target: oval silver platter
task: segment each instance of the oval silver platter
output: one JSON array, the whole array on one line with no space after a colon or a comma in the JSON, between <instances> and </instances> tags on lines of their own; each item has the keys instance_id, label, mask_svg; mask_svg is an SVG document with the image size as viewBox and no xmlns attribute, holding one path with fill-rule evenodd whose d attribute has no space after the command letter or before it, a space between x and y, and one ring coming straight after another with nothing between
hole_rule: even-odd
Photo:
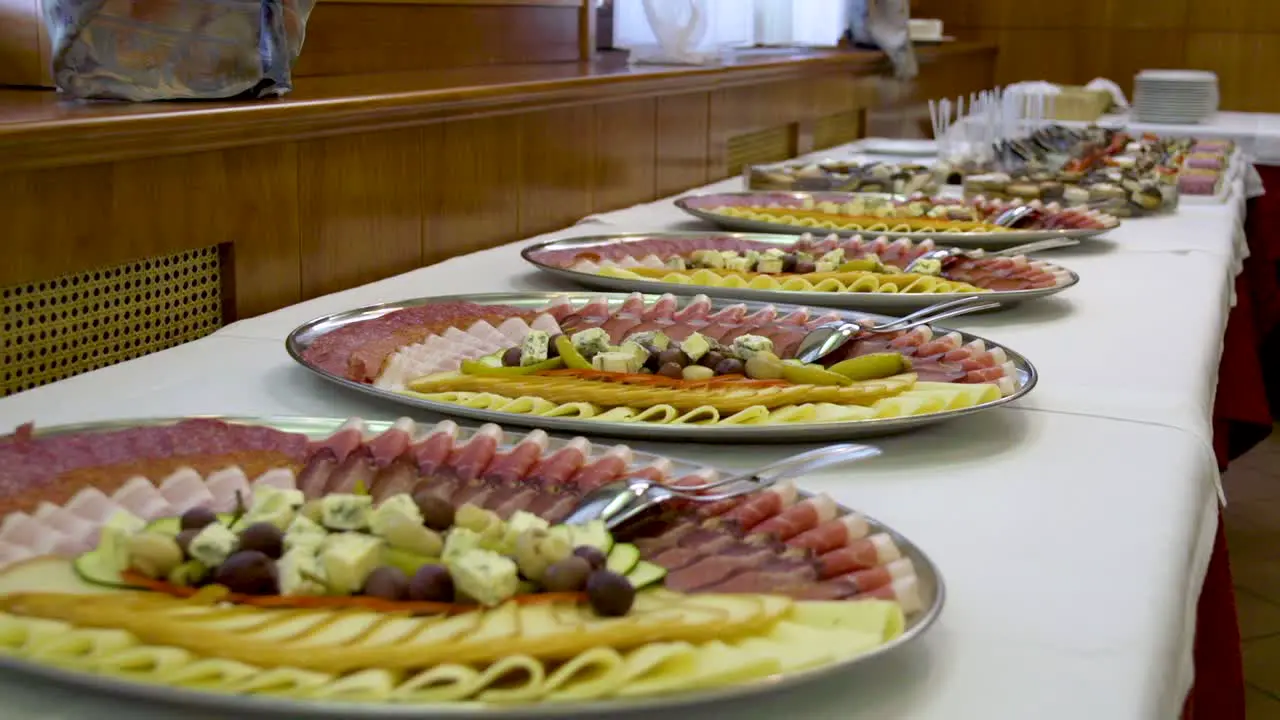
<instances>
[{"instance_id":1,"label":"oval silver platter","mask_svg":"<svg viewBox=\"0 0 1280 720\"><path fill-rule=\"evenodd\" d=\"M327 380L364 394L442 414L501 424L540 428L546 431L664 441L715 443L796 443L878 436L911 430L990 409L1015 401L1034 388L1038 380L1037 371L1027 359L1015 351L971 334L959 332L966 343L981 338L990 348L1001 347L1018 370L1019 387L1012 395L968 408L908 417L842 422L757 425L677 425L595 421L564 417L545 417L472 408L416 397L348 379L314 366L304 360L303 353L317 337L348 324L374 319L403 308L433 303L461 301L527 307L531 310L543 307L556 297L563 297L578 306L600 296L607 297L611 307L618 307L627 298L624 294L547 293L497 293L491 294L436 296L368 306L315 319L299 326L285 339L287 352L297 363ZM803 306L747 301L742 303L752 312L771 304L783 313ZM883 315L835 310L848 321L867 317L880 322L892 319ZM718 299L711 302L713 311L734 303ZM679 297L679 307L683 307L692 298ZM935 326L935 332L945 333L953 330Z\"/></svg>"},{"instance_id":2,"label":"oval silver platter","mask_svg":"<svg viewBox=\"0 0 1280 720\"><path fill-rule=\"evenodd\" d=\"M967 248L1000 249L1038 240L1062 238L1080 240L1100 235L1118 227L1118 223L1110 227L1097 229L1015 230L1000 233L984 232L907 232L836 230L808 227L733 217L712 212L698 206L713 197L759 197L764 201L812 198L817 201L849 202L855 195L850 193L825 192L746 191L711 193L681 197L674 201L676 207L693 216L728 230L777 234L834 233L843 236L861 235L871 237L879 236L917 240L931 239L953 246Z\"/></svg>"},{"instance_id":3,"label":"oval silver platter","mask_svg":"<svg viewBox=\"0 0 1280 720\"><path fill-rule=\"evenodd\" d=\"M907 617L903 634L867 654L836 663L794 673L778 674L741 685L639 699L512 705L489 705L471 702L423 704L309 700L259 695L242 695L173 687L48 666L0 654L0 690L9 682L20 682L36 677L67 687L50 687L54 693L74 688L139 700L138 712L154 710L150 703L234 713L225 717L329 717L356 720L394 718L434 719L473 718L499 719L576 717L591 718L609 717L614 713L684 709L780 691L849 671L856 666L893 651L917 639L933 625L943 609L946 588L938 568L922 550L898 533L864 514L873 530L887 533L915 566L922 610ZM338 431L346 418L191 416L217 419L232 423L265 426L318 439ZM36 429L36 435L108 430L172 424L188 418L152 418L100 422ZM706 465L670 456L673 474L686 474ZM366 421L366 431L374 435L391 427L390 421ZM635 463L643 465L659 458L657 454L635 451ZM524 435L506 432L503 448L515 446ZM547 448L554 451L564 446L569 440L551 437ZM459 441L469 438L478 428L460 426ZM839 506L842 514L854 511L848 507ZM56 704L56 697L49 696L50 707Z\"/></svg>"},{"instance_id":4,"label":"oval silver platter","mask_svg":"<svg viewBox=\"0 0 1280 720\"><path fill-rule=\"evenodd\" d=\"M1079 283L1080 277L1073 271L1053 265L1071 274L1068 282L1051 288L977 293L904 293L795 291L721 287L613 277L545 264L535 258L536 253L546 250L574 250L639 241L651 238L685 238L703 236L725 237L789 247L796 242L797 236L772 234L671 232L667 233L629 233L568 238L541 242L524 248L521 254L524 260L544 271L589 287L628 292L688 294L695 291L709 296L777 303L788 303L894 313L906 313L938 303L974 295L1008 306L1057 294Z\"/></svg>"}]
</instances>

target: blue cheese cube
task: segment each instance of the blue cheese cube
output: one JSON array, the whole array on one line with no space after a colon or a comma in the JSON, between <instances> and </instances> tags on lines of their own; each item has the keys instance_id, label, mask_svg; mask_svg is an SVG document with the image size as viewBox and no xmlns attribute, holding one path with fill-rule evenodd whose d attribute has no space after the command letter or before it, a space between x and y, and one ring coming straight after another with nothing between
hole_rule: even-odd
<instances>
[{"instance_id":1,"label":"blue cheese cube","mask_svg":"<svg viewBox=\"0 0 1280 720\"><path fill-rule=\"evenodd\" d=\"M286 552L277 563L280 594L288 596L318 596L326 593L328 583L323 566L313 549L296 548Z\"/></svg>"},{"instance_id":2,"label":"blue cheese cube","mask_svg":"<svg viewBox=\"0 0 1280 720\"><path fill-rule=\"evenodd\" d=\"M110 560L111 566L121 570L127 568L129 564L129 557L127 549L127 540L132 536L143 531L146 526L146 522L129 512L121 510L113 514L101 529L97 551Z\"/></svg>"},{"instance_id":3,"label":"blue cheese cube","mask_svg":"<svg viewBox=\"0 0 1280 720\"><path fill-rule=\"evenodd\" d=\"M549 334L543 331L531 330L522 341L520 366L528 366L537 364L548 360Z\"/></svg>"},{"instance_id":4,"label":"blue cheese cube","mask_svg":"<svg viewBox=\"0 0 1280 720\"><path fill-rule=\"evenodd\" d=\"M912 270L916 273L924 275L941 275L942 271L942 262L932 259L921 259Z\"/></svg>"},{"instance_id":5,"label":"blue cheese cube","mask_svg":"<svg viewBox=\"0 0 1280 720\"><path fill-rule=\"evenodd\" d=\"M451 558L456 558L469 552L483 547L484 537L475 531L464 527L453 526L447 533L441 557L447 562Z\"/></svg>"},{"instance_id":6,"label":"blue cheese cube","mask_svg":"<svg viewBox=\"0 0 1280 720\"><path fill-rule=\"evenodd\" d=\"M298 513L285 531L283 543L286 550L299 549L308 549L315 552L326 539L329 534L324 527L303 515Z\"/></svg>"},{"instance_id":7,"label":"blue cheese cube","mask_svg":"<svg viewBox=\"0 0 1280 720\"><path fill-rule=\"evenodd\" d=\"M750 269L750 263L746 257L736 257L726 260L725 267L726 269L736 271L746 271Z\"/></svg>"},{"instance_id":8,"label":"blue cheese cube","mask_svg":"<svg viewBox=\"0 0 1280 720\"><path fill-rule=\"evenodd\" d=\"M667 349L670 344L670 338L664 333L660 331L644 331L627 336L624 346L628 343L635 343L639 345L649 344L661 350Z\"/></svg>"},{"instance_id":9,"label":"blue cheese cube","mask_svg":"<svg viewBox=\"0 0 1280 720\"><path fill-rule=\"evenodd\" d=\"M774 352L774 345L771 339L762 336L747 334L738 337L734 339L732 348L735 355L744 360L747 360L759 353L766 352L770 353Z\"/></svg>"},{"instance_id":10,"label":"blue cheese cube","mask_svg":"<svg viewBox=\"0 0 1280 720\"><path fill-rule=\"evenodd\" d=\"M833 272L837 270L838 266L836 263L829 262L821 260L815 261L815 272Z\"/></svg>"},{"instance_id":11,"label":"blue cheese cube","mask_svg":"<svg viewBox=\"0 0 1280 720\"><path fill-rule=\"evenodd\" d=\"M748 268L754 267L762 255L759 251L751 250L747 250L743 255Z\"/></svg>"},{"instance_id":12,"label":"blue cheese cube","mask_svg":"<svg viewBox=\"0 0 1280 720\"><path fill-rule=\"evenodd\" d=\"M331 592L344 595L352 594L360 590L368 576L380 563L385 544L381 539L358 532L345 532L330 536L321 549L319 559Z\"/></svg>"},{"instance_id":13,"label":"blue cheese cube","mask_svg":"<svg viewBox=\"0 0 1280 720\"><path fill-rule=\"evenodd\" d=\"M830 263L838 266L844 262L845 256L845 252L843 248L836 248L824 254L819 258L819 262Z\"/></svg>"},{"instance_id":14,"label":"blue cheese cube","mask_svg":"<svg viewBox=\"0 0 1280 720\"><path fill-rule=\"evenodd\" d=\"M269 523L282 530L286 529L292 521L297 511L306 500L303 494L300 490L283 489L267 486L262 486L255 489L252 502L246 513L236 522L236 529L242 529L257 523Z\"/></svg>"},{"instance_id":15,"label":"blue cheese cube","mask_svg":"<svg viewBox=\"0 0 1280 720\"><path fill-rule=\"evenodd\" d=\"M485 606L492 607L501 604L515 595L519 586L518 568L515 562L509 558L494 552L485 550L473 550L445 561L456 590Z\"/></svg>"},{"instance_id":16,"label":"blue cheese cube","mask_svg":"<svg viewBox=\"0 0 1280 720\"><path fill-rule=\"evenodd\" d=\"M680 348L691 360L695 362L712 350L711 342L700 333L694 332L681 342Z\"/></svg>"},{"instance_id":17,"label":"blue cheese cube","mask_svg":"<svg viewBox=\"0 0 1280 720\"><path fill-rule=\"evenodd\" d=\"M197 533L188 546L188 555L208 567L212 568L222 564L239 546L239 537L223 524L215 522L206 526Z\"/></svg>"},{"instance_id":18,"label":"blue cheese cube","mask_svg":"<svg viewBox=\"0 0 1280 720\"><path fill-rule=\"evenodd\" d=\"M594 369L604 372L623 373L633 373L638 372L640 365L633 354L626 352L610 351L599 353L592 358L592 364Z\"/></svg>"},{"instance_id":19,"label":"blue cheese cube","mask_svg":"<svg viewBox=\"0 0 1280 720\"><path fill-rule=\"evenodd\" d=\"M385 537L389 531L399 523L404 522L419 526L423 525L424 518L418 506L409 494L400 494L387 499L373 511L369 518L369 526L372 533L379 536Z\"/></svg>"},{"instance_id":20,"label":"blue cheese cube","mask_svg":"<svg viewBox=\"0 0 1280 720\"><path fill-rule=\"evenodd\" d=\"M589 360L599 353L608 351L610 347L610 338L606 331L599 327L583 330L573 334L570 338L571 343L582 357Z\"/></svg>"},{"instance_id":21,"label":"blue cheese cube","mask_svg":"<svg viewBox=\"0 0 1280 720\"><path fill-rule=\"evenodd\" d=\"M369 518L372 508L373 498L367 495L339 494L334 494L324 497L321 501L321 521L324 526L333 530L348 531L360 530L368 527Z\"/></svg>"},{"instance_id":22,"label":"blue cheese cube","mask_svg":"<svg viewBox=\"0 0 1280 720\"><path fill-rule=\"evenodd\" d=\"M781 248L775 247L770 247L763 251L762 258L780 258L786 255L786 251Z\"/></svg>"},{"instance_id":23,"label":"blue cheese cube","mask_svg":"<svg viewBox=\"0 0 1280 720\"><path fill-rule=\"evenodd\" d=\"M649 351L636 342L628 340L618 348L618 352L628 354L632 359L632 365L636 368L635 371L638 372L640 368L644 366L649 357Z\"/></svg>"},{"instance_id":24,"label":"blue cheese cube","mask_svg":"<svg viewBox=\"0 0 1280 720\"><path fill-rule=\"evenodd\" d=\"M779 256L768 256L766 255L759 260L756 267L756 271L762 273L782 273L784 265L783 259Z\"/></svg>"},{"instance_id":25,"label":"blue cheese cube","mask_svg":"<svg viewBox=\"0 0 1280 720\"><path fill-rule=\"evenodd\" d=\"M669 269L681 271L686 270L687 268L684 258L678 256L674 256L667 259L664 263L665 267Z\"/></svg>"}]
</instances>

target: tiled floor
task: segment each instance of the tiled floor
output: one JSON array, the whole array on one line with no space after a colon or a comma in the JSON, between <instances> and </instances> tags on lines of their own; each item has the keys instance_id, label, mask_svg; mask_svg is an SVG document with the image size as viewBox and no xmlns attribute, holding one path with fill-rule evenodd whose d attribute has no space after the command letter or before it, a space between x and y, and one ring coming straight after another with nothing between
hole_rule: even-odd
<instances>
[{"instance_id":1,"label":"tiled floor","mask_svg":"<svg viewBox=\"0 0 1280 720\"><path fill-rule=\"evenodd\" d=\"M1224 515L1233 576L1235 581L1247 688L1246 703L1248 720L1280 720L1280 424L1276 431L1264 442L1233 463L1223 479L1228 502Z\"/></svg>"}]
</instances>

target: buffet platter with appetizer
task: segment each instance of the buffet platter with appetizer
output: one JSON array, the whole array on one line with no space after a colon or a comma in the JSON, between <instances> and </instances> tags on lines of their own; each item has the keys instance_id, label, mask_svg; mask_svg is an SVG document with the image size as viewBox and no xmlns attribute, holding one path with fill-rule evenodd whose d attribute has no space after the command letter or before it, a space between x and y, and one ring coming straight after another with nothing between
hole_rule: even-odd
<instances>
[{"instance_id":1,"label":"buffet platter with appetizer","mask_svg":"<svg viewBox=\"0 0 1280 720\"><path fill-rule=\"evenodd\" d=\"M578 295L527 293L439 297L373 306L319 318L296 328L285 343L293 359L327 380L381 398L457 416L564 431L703 442L784 442L860 436L908 429L1002 405L1030 391L1036 381L1035 369L1016 352L972 335L931 327L926 321L990 307L969 297L906 319L794 306L712 300L706 296Z\"/></svg>"},{"instance_id":2,"label":"buffet platter with appetizer","mask_svg":"<svg viewBox=\"0 0 1280 720\"><path fill-rule=\"evenodd\" d=\"M556 440L539 431L514 436L493 425L464 429L447 420L428 428L405 418L393 423L295 418L260 419L180 418L34 430L29 424L0 441L0 667L78 687L237 712L274 711L311 716L372 717L582 715L679 705L770 691L849 668L920 636L938 615L943 601L942 581L929 559L901 535L825 496L801 493L792 479L815 468L874 456L874 447L837 445L737 477L619 446L598 448L583 438ZM620 484L655 490L638 515L595 515L589 500Z\"/></svg>"},{"instance_id":3,"label":"buffet platter with appetizer","mask_svg":"<svg viewBox=\"0 0 1280 720\"><path fill-rule=\"evenodd\" d=\"M524 248L521 256L541 269L589 286L613 290L648 292L704 292L713 296L822 305L887 312L915 310L943 301L975 295L1005 304L1045 297L1065 290L1078 282L1076 274L1055 264L1026 257L1026 250L1049 249L1075 241L1052 240L990 253L936 245L933 240L896 239L829 236L708 233L638 233L553 240Z\"/></svg>"},{"instance_id":4,"label":"buffet platter with appetizer","mask_svg":"<svg viewBox=\"0 0 1280 720\"><path fill-rule=\"evenodd\" d=\"M947 243L959 246L997 248L1051 238L1083 239L1104 233L1120 225L1116 218L1096 210L1067 208L1057 204L1036 204L1030 212L1022 209L1027 203L1009 203L982 197L967 201L957 199L818 192L768 192L751 191L713 193L683 197L674 202L683 211L727 229L747 231L798 233L824 231L845 235L864 233L892 238L927 239L945 235Z\"/></svg>"},{"instance_id":5,"label":"buffet platter with appetizer","mask_svg":"<svg viewBox=\"0 0 1280 720\"><path fill-rule=\"evenodd\" d=\"M924 165L827 159L811 162L789 162L772 165L748 166L744 171L745 186L751 190L811 191L907 194L936 192L940 187L933 169Z\"/></svg>"}]
</instances>

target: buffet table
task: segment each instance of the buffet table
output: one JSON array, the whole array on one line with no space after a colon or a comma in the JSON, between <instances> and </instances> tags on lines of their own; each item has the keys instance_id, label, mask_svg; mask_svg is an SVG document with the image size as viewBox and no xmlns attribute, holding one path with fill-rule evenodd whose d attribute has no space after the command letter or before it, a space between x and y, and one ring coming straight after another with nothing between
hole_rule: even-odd
<instances>
[{"instance_id":1,"label":"buffet table","mask_svg":"<svg viewBox=\"0 0 1280 720\"><path fill-rule=\"evenodd\" d=\"M938 623L921 641L845 677L748 702L662 714L666 717L825 718L1169 718L1179 716L1192 683L1197 606L1218 531L1219 474L1212 447L1214 391L1235 278L1245 251L1241 238L1242 203L1183 208L1175 218L1133 221L1097 241L1052 256L1081 275L1081 285L1058 296L995 314L957 319L952 325L1006 343L1032 360L1041 372L1040 385L1021 403L919 432L877 440L885 455L854 468L810 475L801 482L890 524L929 552L946 579L948 603ZM463 292L576 289L532 270L517 254L532 239L468 255L227 326L212 337L0 400L0 426L34 419L42 425L111 418L197 414L395 417L405 409L355 395L321 380L291 362L281 341L295 325L320 315L384 301ZM3 678L0 687L14 720L171 718L177 710L67 692L21 679ZM691 227L665 200L603 215L536 239ZM749 468L803 448L643 444L638 447L737 469ZM1216 704L1214 718L1233 718L1235 701ZM222 717L182 709L184 718ZM711 187L734 188L735 179Z\"/></svg>"}]
</instances>

